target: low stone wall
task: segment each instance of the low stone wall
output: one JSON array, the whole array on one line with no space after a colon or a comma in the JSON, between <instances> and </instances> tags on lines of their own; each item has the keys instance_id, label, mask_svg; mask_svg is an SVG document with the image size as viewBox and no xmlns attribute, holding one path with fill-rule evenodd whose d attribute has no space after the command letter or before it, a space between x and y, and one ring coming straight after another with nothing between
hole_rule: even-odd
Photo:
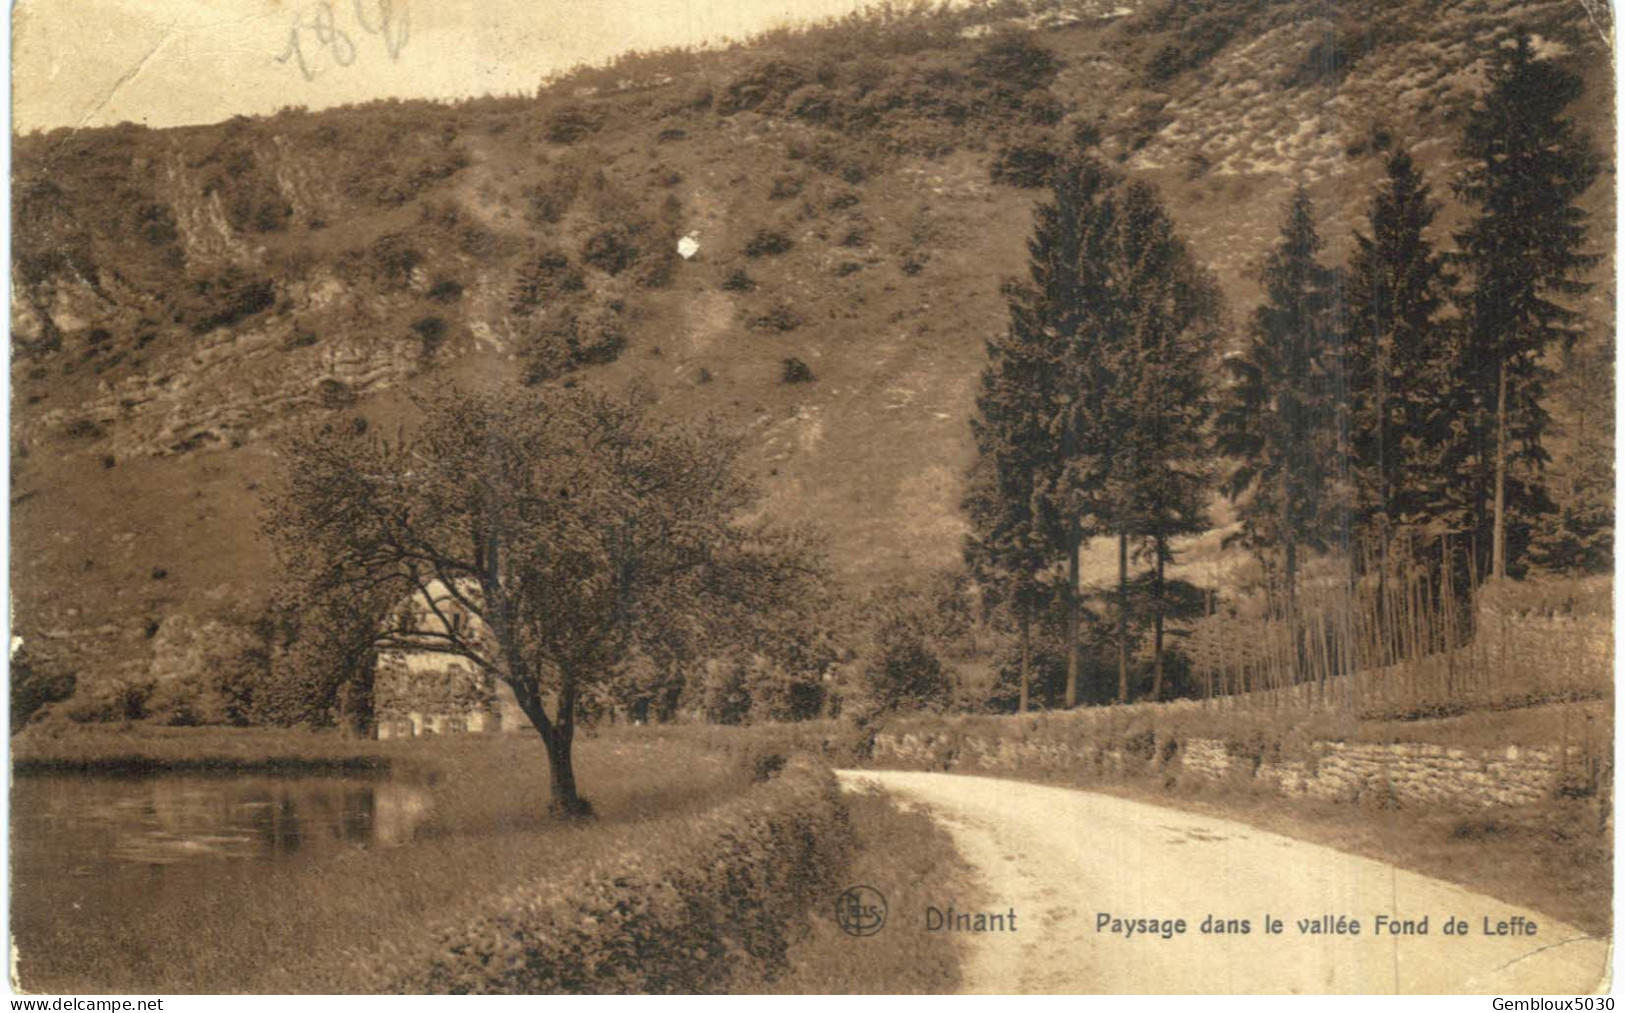
<instances>
[{"instance_id":1,"label":"low stone wall","mask_svg":"<svg viewBox=\"0 0 1625 1013\"><path fill-rule=\"evenodd\" d=\"M965 773L1008 774L1036 771L1076 775L1083 780L1147 776L1164 781L1195 778L1210 782L1250 782L1288 796L1303 796L1339 802L1408 806L1432 806L1465 810L1533 804L1569 792L1593 792L1608 776L1580 747L1471 749L1417 743L1301 742L1163 737L1150 732L1090 742L981 736L950 731L938 733L919 731L876 735L872 759L873 765L954 770Z\"/></svg>"}]
</instances>

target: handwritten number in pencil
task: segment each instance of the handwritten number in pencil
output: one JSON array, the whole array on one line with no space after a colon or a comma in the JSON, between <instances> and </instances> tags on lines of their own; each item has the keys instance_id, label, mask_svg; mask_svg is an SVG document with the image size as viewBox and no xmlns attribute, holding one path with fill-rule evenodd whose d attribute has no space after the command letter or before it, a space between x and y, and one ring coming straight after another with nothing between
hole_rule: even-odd
<instances>
[{"instance_id":1,"label":"handwritten number in pencil","mask_svg":"<svg viewBox=\"0 0 1625 1013\"><path fill-rule=\"evenodd\" d=\"M403 1L398 8L394 0L353 0L356 20L363 30L382 37L391 60L397 60L410 35L410 9Z\"/></svg>"},{"instance_id":2,"label":"handwritten number in pencil","mask_svg":"<svg viewBox=\"0 0 1625 1013\"><path fill-rule=\"evenodd\" d=\"M352 36L339 25L332 2L325 0L297 14L287 36L287 44L276 60L280 63L294 62L305 80L314 81L318 74L316 59L324 51L338 67L348 67L357 59L358 49ZM397 60L410 35L409 8L404 0L352 0L354 18L361 31L381 37L391 60Z\"/></svg>"}]
</instances>

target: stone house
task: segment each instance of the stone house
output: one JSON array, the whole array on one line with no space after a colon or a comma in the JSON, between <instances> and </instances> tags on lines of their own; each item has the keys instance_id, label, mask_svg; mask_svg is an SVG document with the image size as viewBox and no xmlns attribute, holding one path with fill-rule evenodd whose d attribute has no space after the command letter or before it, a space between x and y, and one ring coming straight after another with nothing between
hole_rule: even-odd
<instances>
[{"instance_id":1,"label":"stone house","mask_svg":"<svg viewBox=\"0 0 1625 1013\"><path fill-rule=\"evenodd\" d=\"M382 651L377 659L374 689L378 739L390 739L449 734L523 733L533 730L509 688L461 657L430 651ZM442 583L436 581L401 603L391 620L403 629L443 632L447 621L458 625L479 623L460 606ZM463 589L464 597L477 593L477 589Z\"/></svg>"}]
</instances>

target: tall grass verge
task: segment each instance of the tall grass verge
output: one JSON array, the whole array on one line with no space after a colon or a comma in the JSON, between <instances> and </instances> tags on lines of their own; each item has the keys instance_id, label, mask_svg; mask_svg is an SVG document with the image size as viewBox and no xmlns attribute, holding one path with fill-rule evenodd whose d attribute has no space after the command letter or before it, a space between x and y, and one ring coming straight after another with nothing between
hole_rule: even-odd
<instances>
[{"instance_id":1,"label":"tall grass verge","mask_svg":"<svg viewBox=\"0 0 1625 1013\"><path fill-rule=\"evenodd\" d=\"M854 846L852 863L837 891L858 883L876 888L888 901L888 924L873 936L855 938L835 923L834 894L810 906L804 936L789 948L789 973L758 984L761 991L777 994L953 994L963 986L962 963L969 945L962 936L924 930L926 906L950 903L968 909L980 905L981 891L968 864L959 856L949 835L923 810L901 806L876 788L845 796Z\"/></svg>"},{"instance_id":2,"label":"tall grass verge","mask_svg":"<svg viewBox=\"0 0 1625 1013\"><path fill-rule=\"evenodd\" d=\"M743 795L681 821L680 832L651 838L644 834L618 835L581 850L539 879L488 899L472 917L456 918L424 940L388 947L358 969L355 983L367 992L452 993L678 993L727 991L741 981L774 978L788 967L787 949L805 907L833 896L849 853L846 815L833 774L801 759Z\"/></svg>"}]
</instances>

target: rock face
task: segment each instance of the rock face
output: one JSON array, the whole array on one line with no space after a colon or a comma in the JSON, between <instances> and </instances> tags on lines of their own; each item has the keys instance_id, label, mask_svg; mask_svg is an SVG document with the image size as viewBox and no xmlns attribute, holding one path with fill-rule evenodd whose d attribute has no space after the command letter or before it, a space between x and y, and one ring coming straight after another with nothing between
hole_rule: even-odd
<instances>
[{"instance_id":1,"label":"rock face","mask_svg":"<svg viewBox=\"0 0 1625 1013\"><path fill-rule=\"evenodd\" d=\"M138 369L96 384L95 393L85 400L20 417L15 432L24 439L37 438L89 421L104 435L107 450L117 456L178 454L243 445L277 431L313 408L338 407L399 384L421 367L409 340L379 340L380 318L389 316L388 300L358 297L349 286L327 275L287 285L282 297L286 312L251 319L240 325L219 327L197 336L177 331L162 336L168 346ZM309 329L307 321L319 313L325 335Z\"/></svg>"}]
</instances>

